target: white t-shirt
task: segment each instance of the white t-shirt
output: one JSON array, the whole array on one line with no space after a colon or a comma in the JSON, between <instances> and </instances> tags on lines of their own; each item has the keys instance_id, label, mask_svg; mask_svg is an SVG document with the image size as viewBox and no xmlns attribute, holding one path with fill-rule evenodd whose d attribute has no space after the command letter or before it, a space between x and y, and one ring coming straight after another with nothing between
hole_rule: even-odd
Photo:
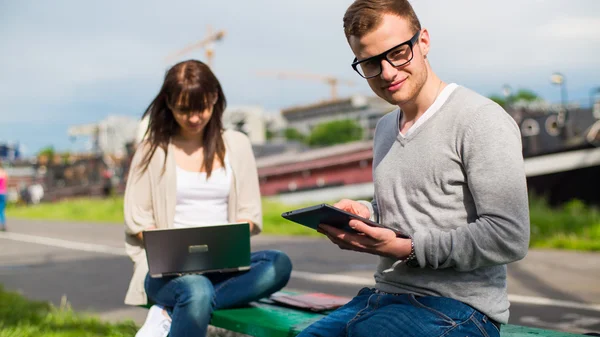
<instances>
[{"instance_id":1,"label":"white t-shirt","mask_svg":"<svg viewBox=\"0 0 600 337\"><path fill-rule=\"evenodd\" d=\"M193 172L187 171L177 166L176 169L177 184L176 191L176 204L174 222L174 228L197 227L224 224L228 222L228 201L232 179L232 170L227 153L225 159L225 167L223 167L213 170L208 180L205 172Z\"/></svg>"},{"instance_id":2,"label":"white t-shirt","mask_svg":"<svg viewBox=\"0 0 600 337\"><path fill-rule=\"evenodd\" d=\"M446 86L440 93L433 103L425 112L408 130L405 135L399 132L400 137L407 137L436 113L445 102L452 93L459 85L452 83ZM400 122L400 127L404 121L404 116L400 110Z\"/></svg>"}]
</instances>

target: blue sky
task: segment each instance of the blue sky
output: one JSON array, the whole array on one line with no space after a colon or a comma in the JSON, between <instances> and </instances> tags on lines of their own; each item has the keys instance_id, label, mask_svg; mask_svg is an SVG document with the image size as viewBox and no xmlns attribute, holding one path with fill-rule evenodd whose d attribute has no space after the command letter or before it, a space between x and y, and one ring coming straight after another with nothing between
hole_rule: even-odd
<instances>
[{"instance_id":1,"label":"blue sky","mask_svg":"<svg viewBox=\"0 0 600 337\"><path fill-rule=\"evenodd\" d=\"M209 25L227 31L224 40L215 44L214 70L222 83L230 105L259 104L272 111L294 105L313 102L329 97L329 87L319 82L300 80L284 80L256 76L257 71L280 70L332 75L355 81L357 85L339 87L340 96L356 93L370 93L368 87L348 66L353 57L343 35L341 19L351 0L154 1L141 1L9 0L0 2L0 44L2 48L0 67L0 141L20 141L31 154L47 144L65 150L75 146L67 136L68 125L94 122L113 114L139 117L159 88L164 72L170 66L163 60L167 55L203 38ZM412 0L424 27L429 29L432 40L430 60L434 69L442 79L469 87L483 94L500 93L503 84L531 89L550 101L559 101L559 89L548 82L551 73L558 70L566 75L569 99L588 102L590 89L600 86L600 0L510 0L500 1L448 0ZM204 59L204 51L198 50L181 57Z\"/></svg>"}]
</instances>

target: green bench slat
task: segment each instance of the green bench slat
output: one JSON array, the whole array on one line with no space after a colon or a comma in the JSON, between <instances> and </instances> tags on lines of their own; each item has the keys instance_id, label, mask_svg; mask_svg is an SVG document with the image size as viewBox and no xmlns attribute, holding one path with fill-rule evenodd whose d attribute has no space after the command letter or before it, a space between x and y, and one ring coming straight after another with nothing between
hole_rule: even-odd
<instances>
[{"instance_id":1,"label":"green bench slat","mask_svg":"<svg viewBox=\"0 0 600 337\"><path fill-rule=\"evenodd\" d=\"M503 325L501 331L501 337L531 337L535 336L552 337L569 337L584 336L584 335L568 333L557 331L543 329L531 328L522 326L512 325Z\"/></svg>"},{"instance_id":2,"label":"green bench slat","mask_svg":"<svg viewBox=\"0 0 600 337\"><path fill-rule=\"evenodd\" d=\"M292 337L297 335L305 328L314 322L324 317L325 313L315 313L304 311L273 305L271 301L267 300L261 300L261 301L253 303L248 307L235 309L219 310L213 313L213 317L211 321L211 325L225 329L253 336L270 337ZM501 337L532 337L536 336L545 337L570 337L583 336L585 335L574 334L550 330L540 329L514 325L503 325L501 331Z\"/></svg>"},{"instance_id":3,"label":"green bench slat","mask_svg":"<svg viewBox=\"0 0 600 337\"><path fill-rule=\"evenodd\" d=\"M326 316L328 312L320 313L316 313L279 306L269 299L263 299L259 301L251 303L249 306L240 308L220 310L214 312L210 324L216 327L252 336L265 337L293 337L297 335L304 329L316 321ZM533 328L515 325L503 325L501 331L501 337L576 337L580 336L585 337L585 335L575 334L543 329ZM142 307L150 308L151 304Z\"/></svg>"},{"instance_id":4,"label":"green bench slat","mask_svg":"<svg viewBox=\"0 0 600 337\"><path fill-rule=\"evenodd\" d=\"M211 325L225 329L253 336L272 337L290 337L295 336L312 323L324 317L324 314L314 313L268 304L268 300L262 300L253 304L249 307L235 309L219 310L213 313Z\"/></svg>"}]
</instances>

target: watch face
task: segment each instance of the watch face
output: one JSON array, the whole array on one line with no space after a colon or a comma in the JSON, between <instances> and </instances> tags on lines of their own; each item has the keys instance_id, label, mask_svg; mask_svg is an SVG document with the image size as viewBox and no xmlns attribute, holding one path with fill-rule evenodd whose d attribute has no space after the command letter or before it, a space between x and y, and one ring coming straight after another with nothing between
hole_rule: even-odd
<instances>
[{"instance_id":1,"label":"watch face","mask_svg":"<svg viewBox=\"0 0 600 337\"><path fill-rule=\"evenodd\" d=\"M420 266L418 260L415 258L412 259L408 261L407 262L407 266L411 267L416 268Z\"/></svg>"}]
</instances>

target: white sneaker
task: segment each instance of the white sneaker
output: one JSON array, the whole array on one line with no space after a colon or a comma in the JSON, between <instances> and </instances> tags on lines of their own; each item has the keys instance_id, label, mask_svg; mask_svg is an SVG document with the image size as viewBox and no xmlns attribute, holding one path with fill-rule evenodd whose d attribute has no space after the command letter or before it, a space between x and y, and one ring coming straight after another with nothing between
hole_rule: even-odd
<instances>
[{"instance_id":1,"label":"white sneaker","mask_svg":"<svg viewBox=\"0 0 600 337\"><path fill-rule=\"evenodd\" d=\"M163 314L164 307L157 305L153 305L150 309L147 317L144 323L140 329L136 334L135 337L166 337L169 333L171 325L171 320Z\"/></svg>"}]
</instances>

